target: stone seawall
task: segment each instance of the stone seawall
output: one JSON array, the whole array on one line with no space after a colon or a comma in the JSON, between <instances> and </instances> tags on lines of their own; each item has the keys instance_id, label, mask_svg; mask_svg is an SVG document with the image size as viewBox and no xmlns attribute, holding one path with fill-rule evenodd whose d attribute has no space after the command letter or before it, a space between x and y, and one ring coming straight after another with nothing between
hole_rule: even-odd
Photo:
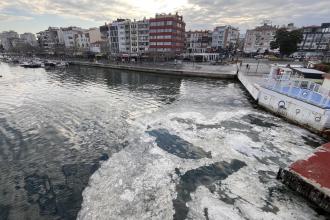
<instances>
[{"instance_id":1,"label":"stone seawall","mask_svg":"<svg viewBox=\"0 0 330 220\"><path fill-rule=\"evenodd\" d=\"M109 64L93 63L87 62L73 61L68 63L70 63L70 65L78 65L92 67L105 68L123 70L139 72L158 74L167 75L185 76L190 77L202 77L206 78L229 79L236 79L237 77L237 69L236 65L232 65L232 67L230 71L225 70L223 71L202 71L204 70L199 71L186 69L172 69L152 67L144 67L136 65L136 66L123 65Z\"/></svg>"}]
</instances>

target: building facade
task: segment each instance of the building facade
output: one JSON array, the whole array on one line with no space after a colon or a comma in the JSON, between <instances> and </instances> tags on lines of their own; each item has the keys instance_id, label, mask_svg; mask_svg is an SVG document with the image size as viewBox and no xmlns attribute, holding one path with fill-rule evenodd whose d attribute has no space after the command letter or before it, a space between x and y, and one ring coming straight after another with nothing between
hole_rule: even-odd
<instances>
[{"instance_id":1,"label":"building facade","mask_svg":"<svg viewBox=\"0 0 330 220\"><path fill-rule=\"evenodd\" d=\"M13 48L13 41L17 41L19 38L19 36L17 32L13 31L5 31L1 33L0 34L0 44L3 46L4 50L9 50Z\"/></svg>"},{"instance_id":2,"label":"building facade","mask_svg":"<svg viewBox=\"0 0 330 220\"><path fill-rule=\"evenodd\" d=\"M149 50L149 32L150 24L149 20L144 18L143 20L137 21L138 33L138 53L141 55L147 53Z\"/></svg>"},{"instance_id":3,"label":"building facade","mask_svg":"<svg viewBox=\"0 0 330 220\"><path fill-rule=\"evenodd\" d=\"M206 31L189 31L185 33L185 47L186 53L205 53L210 52L212 44L212 32L208 30L204 30Z\"/></svg>"},{"instance_id":4,"label":"building facade","mask_svg":"<svg viewBox=\"0 0 330 220\"><path fill-rule=\"evenodd\" d=\"M54 53L56 49L65 47L64 46L64 41L60 29L55 27L49 27L47 30L37 33L37 37L39 45L46 53L50 53L50 54Z\"/></svg>"},{"instance_id":5,"label":"building facade","mask_svg":"<svg viewBox=\"0 0 330 220\"><path fill-rule=\"evenodd\" d=\"M235 28L229 25L225 25L227 26L222 26L216 27L212 33L212 47L217 49L220 48L224 49L227 48L237 48L240 33L238 28Z\"/></svg>"},{"instance_id":6,"label":"building facade","mask_svg":"<svg viewBox=\"0 0 330 220\"><path fill-rule=\"evenodd\" d=\"M34 47L37 46L38 46L38 41L37 43L36 36L32 33L23 33L25 34L21 34L20 37L24 43Z\"/></svg>"},{"instance_id":7,"label":"building facade","mask_svg":"<svg viewBox=\"0 0 330 220\"><path fill-rule=\"evenodd\" d=\"M303 40L298 46L299 50L303 51L318 52L325 52L330 50L330 23L324 23L320 26L314 26L304 27L302 28L303 36Z\"/></svg>"},{"instance_id":8,"label":"building facade","mask_svg":"<svg viewBox=\"0 0 330 220\"><path fill-rule=\"evenodd\" d=\"M89 31L79 31L74 34L74 39L75 49L82 51L89 51L90 47L90 36L88 32Z\"/></svg>"},{"instance_id":9,"label":"building facade","mask_svg":"<svg viewBox=\"0 0 330 220\"><path fill-rule=\"evenodd\" d=\"M256 27L256 28L251 30L247 30L245 38L244 47L244 52L247 53L262 53L266 51L270 51L270 43L275 40L274 39L276 32L278 28L275 26L270 25L265 23L263 26Z\"/></svg>"},{"instance_id":10,"label":"building facade","mask_svg":"<svg viewBox=\"0 0 330 220\"><path fill-rule=\"evenodd\" d=\"M91 28L86 31L89 35L89 37L90 43L94 43L102 41L101 36L100 28Z\"/></svg>"},{"instance_id":11,"label":"building facade","mask_svg":"<svg viewBox=\"0 0 330 220\"><path fill-rule=\"evenodd\" d=\"M162 53L180 54L184 51L185 31L185 24L182 17L177 14L156 14L155 18L150 19L150 29L149 38L150 44L149 49L151 52Z\"/></svg>"},{"instance_id":12,"label":"building facade","mask_svg":"<svg viewBox=\"0 0 330 220\"><path fill-rule=\"evenodd\" d=\"M75 35L82 32L83 30L82 28L78 27L70 26L72 27L60 28L59 33L59 41L64 44L66 48L74 48L76 45L75 40Z\"/></svg>"}]
</instances>

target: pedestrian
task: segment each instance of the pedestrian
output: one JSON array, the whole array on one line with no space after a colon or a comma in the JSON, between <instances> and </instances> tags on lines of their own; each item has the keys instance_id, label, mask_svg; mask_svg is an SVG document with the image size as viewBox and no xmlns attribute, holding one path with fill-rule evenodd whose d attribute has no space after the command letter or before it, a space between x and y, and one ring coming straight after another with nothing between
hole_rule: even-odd
<instances>
[{"instance_id":1,"label":"pedestrian","mask_svg":"<svg viewBox=\"0 0 330 220\"><path fill-rule=\"evenodd\" d=\"M247 64L246 67L246 69L249 69L249 64Z\"/></svg>"}]
</instances>

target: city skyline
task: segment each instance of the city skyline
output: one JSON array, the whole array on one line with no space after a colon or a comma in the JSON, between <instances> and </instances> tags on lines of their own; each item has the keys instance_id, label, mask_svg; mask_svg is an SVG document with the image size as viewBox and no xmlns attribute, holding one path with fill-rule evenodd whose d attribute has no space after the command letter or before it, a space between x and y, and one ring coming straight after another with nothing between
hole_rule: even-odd
<instances>
[{"instance_id":1,"label":"city skyline","mask_svg":"<svg viewBox=\"0 0 330 220\"><path fill-rule=\"evenodd\" d=\"M45 29L49 26L79 26L83 28L98 27L106 22L110 22L118 18L140 19L144 17L148 18L152 17L157 13L173 13L178 12L183 15L184 19L187 24L186 30L212 29L216 26L223 25L233 25L239 28L243 33L248 29L260 24L264 20L270 20L277 25L281 25L293 22L296 26L315 25L330 21L330 15L327 10L330 6L330 1L322 0L317 2L313 2L305 0L288 0L290 1L279 0L268 2L257 0L242 1L244 0L233 1L189 0L179 0L170 3L164 0L148 0L136 1L126 0L122 1L114 0L107 1L103 0L96 2L85 0L73 0L69 1L59 0L14 0L10 1L7 0L0 2L0 31L13 30L20 33L29 32L36 33L41 30Z\"/></svg>"}]
</instances>

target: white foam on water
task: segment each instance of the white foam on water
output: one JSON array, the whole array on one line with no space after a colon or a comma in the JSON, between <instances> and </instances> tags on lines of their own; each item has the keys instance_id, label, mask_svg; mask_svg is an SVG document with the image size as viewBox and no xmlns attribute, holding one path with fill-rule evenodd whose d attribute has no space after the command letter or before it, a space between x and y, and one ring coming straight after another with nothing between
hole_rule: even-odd
<instances>
[{"instance_id":1,"label":"white foam on water","mask_svg":"<svg viewBox=\"0 0 330 220\"><path fill-rule=\"evenodd\" d=\"M230 175L224 180L215 182L216 191L212 193L204 186L199 186L191 195L192 200L187 203L189 207L188 219L205 219L205 208L210 219L322 219L307 205L305 200L294 194L286 195L284 186L275 179L279 167L304 156L313 151L297 134L303 135L310 134L302 129L280 120L272 121L275 117L251 108L240 110L220 109L211 105L201 107L190 97L193 101L182 100L181 102L140 117L130 122L132 129L128 134L129 146L109 158L91 178L89 185L84 191L82 208L77 219L173 219L174 210L172 200L177 197L176 186L180 180L174 169L178 168L182 174L190 170L217 162L230 162L233 158L245 162L246 166ZM194 145L212 153L212 159L206 158L196 160L180 158L158 147L154 138L145 133L146 130L156 130L165 128L171 134L176 135ZM250 114L257 116L269 117L269 121L281 127L265 127L257 125L252 125L241 118ZM242 126L229 128L221 124L228 121L233 122ZM223 197L232 198L233 204L228 203ZM186 95L189 89L185 83Z\"/></svg>"},{"instance_id":2,"label":"white foam on water","mask_svg":"<svg viewBox=\"0 0 330 220\"><path fill-rule=\"evenodd\" d=\"M190 209L189 216L190 219L206 219L206 214L210 220L234 220L243 219L238 210L234 206L227 204L219 199L215 194L210 193L208 189L202 186L197 189L195 193L192 193L192 201L188 203Z\"/></svg>"}]
</instances>

